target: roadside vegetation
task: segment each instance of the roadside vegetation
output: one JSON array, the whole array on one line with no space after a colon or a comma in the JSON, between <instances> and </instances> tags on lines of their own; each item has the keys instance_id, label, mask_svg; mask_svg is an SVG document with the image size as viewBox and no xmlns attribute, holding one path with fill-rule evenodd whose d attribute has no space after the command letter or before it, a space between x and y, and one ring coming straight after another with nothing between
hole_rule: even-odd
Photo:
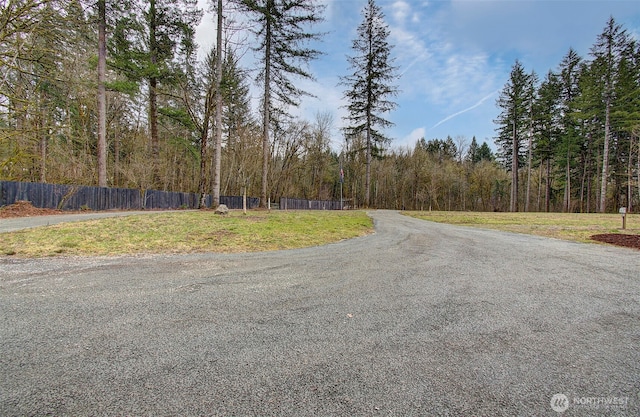
<instances>
[{"instance_id":1,"label":"roadside vegetation","mask_svg":"<svg viewBox=\"0 0 640 417\"><path fill-rule=\"evenodd\" d=\"M354 31L349 56L332 58L345 60L345 72L339 74L347 118L333 121L332 88L319 94L322 108L311 118L289 111L301 103L309 79L320 78L309 69L322 52L314 48L326 34L318 24L329 17L319 1L289 0L215 2L217 23L216 46L197 49L195 34L208 2L161 0L135 3L137 7L122 7L127 2L52 0L2 1L0 12L0 132L0 177L3 181L34 182L182 192L217 195L260 197L264 207L268 196L328 200L344 199L350 206L414 210L616 212L620 206L640 208L640 48L636 27L627 28L608 14L602 16L602 31L593 31L590 51L583 55L569 47L553 68L538 68L539 74L517 59L496 98L495 138L467 137L452 132L434 137L421 137L412 144L400 145L391 136L391 111L403 112L395 101L400 82L393 63L395 28L384 20L385 2L363 1L361 24ZM255 100L254 84L266 100Z\"/></svg>"},{"instance_id":2,"label":"roadside vegetation","mask_svg":"<svg viewBox=\"0 0 640 417\"><path fill-rule=\"evenodd\" d=\"M594 242L591 236L601 234L625 234L640 235L640 214L627 214L626 229L622 229L622 217L616 214L576 213L531 213L483 212L468 212L418 211L402 212L410 216L426 220L457 225L470 226L535 235L582 242Z\"/></svg>"},{"instance_id":3,"label":"roadside vegetation","mask_svg":"<svg viewBox=\"0 0 640 417\"><path fill-rule=\"evenodd\" d=\"M216 252L220 253L251 252L300 248L325 244L368 234L373 230L372 220L362 211L254 211L245 216L239 211L232 211L226 216L215 215L213 211L193 211L150 215L135 215L124 217L61 224L2 234L0 242L0 255L10 255L20 257L44 257L60 255L78 255L82 256L166 253Z\"/></svg>"}]
</instances>

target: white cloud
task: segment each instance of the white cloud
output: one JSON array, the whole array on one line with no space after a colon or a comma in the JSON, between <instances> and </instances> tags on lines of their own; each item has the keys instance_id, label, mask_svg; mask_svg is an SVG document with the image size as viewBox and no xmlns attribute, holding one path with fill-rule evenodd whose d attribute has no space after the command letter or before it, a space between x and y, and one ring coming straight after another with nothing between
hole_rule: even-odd
<instances>
[{"instance_id":1,"label":"white cloud","mask_svg":"<svg viewBox=\"0 0 640 417\"><path fill-rule=\"evenodd\" d=\"M400 27L393 27L390 32L391 42L394 46L393 52L399 61L395 64L398 65L400 70L400 74L403 75L412 67L419 62L423 62L430 58L430 54L421 38L416 34L404 29Z\"/></svg>"},{"instance_id":2,"label":"white cloud","mask_svg":"<svg viewBox=\"0 0 640 417\"><path fill-rule=\"evenodd\" d=\"M393 19L399 24L404 24L406 20L412 13L411 7L408 3L403 0L397 0L391 5Z\"/></svg>"},{"instance_id":3,"label":"white cloud","mask_svg":"<svg viewBox=\"0 0 640 417\"><path fill-rule=\"evenodd\" d=\"M420 139L425 137L426 130L424 127L420 127L413 130L406 136L400 140L394 145L403 146L413 146Z\"/></svg>"},{"instance_id":4,"label":"white cloud","mask_svg":"<svg viewBox=\"0 0 640 417\"><path fill-rule=\"evenodd\" d=\"M400 57L405 59L412 56L419 55L427 53L427 49L422 39L414 33L400 27L392 27L390 35L392 44L394 45L396 52Z\"/></svg>"},{"instance_id":5,"label":"white cloud","mask_svg":"<svg viewBox=\"0 0 640 417\"><path fill-rule=\"evenodd\" d=\"M199 58L203 59L211 48L215 44L216 34L216 23L214 20L214 15L207 11L207 4L204 0L199 0L197 5L205 11L200 23L195 32L195 40L199 47L198 54Z\"/></svg>"}]
</instances>

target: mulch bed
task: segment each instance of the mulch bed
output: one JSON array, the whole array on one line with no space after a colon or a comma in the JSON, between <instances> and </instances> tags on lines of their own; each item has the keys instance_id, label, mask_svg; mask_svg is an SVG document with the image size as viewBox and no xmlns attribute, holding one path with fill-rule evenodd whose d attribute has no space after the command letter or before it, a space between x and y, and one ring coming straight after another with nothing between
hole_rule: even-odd
<instances>
[{"instance_id":1,"label":"mulch bed","mask_svg":"<svg viewBox=\"0 0 640 417\"><path fill-rule=\"evenodd\" d=\"M0 207L0 218L30 217L35 216L58 214L66 213L60 210L51 209L39 208L34 207L29 201L18 201L13 204L6 206Z\"/></svg>"},{"instance_id":2,"label":"mulch bed","mask_svg":"<svg viewBox=\"0 0 640 417\"><path fill-rule=\"evenodd\" d=\"M640 235L620 234L599 234L597 235L592 235L591 239L601 242L610 244L638 249L640 250Z\"/></svg>"}]
</instances>

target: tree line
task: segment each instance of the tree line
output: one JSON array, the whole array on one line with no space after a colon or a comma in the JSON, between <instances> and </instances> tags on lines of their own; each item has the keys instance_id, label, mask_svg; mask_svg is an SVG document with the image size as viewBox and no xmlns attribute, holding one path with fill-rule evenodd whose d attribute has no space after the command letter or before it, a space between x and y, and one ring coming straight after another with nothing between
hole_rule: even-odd
<instances>
[{"instance_id":1,"label":"tree line","mask_svg":"<svg viewBox=\"0 0 640 417\"><path fill-rule=\"evenodd\" d=\"M214 0L209 3L217 18L216 44L200 59L193 35L203 15L195 0L139 0L86 2L79 0L9 0L0 12L0 175L1 179L194 192L216 195L259 195L263 205L282 196L323 200L344 198L347 206L404 209L570 211L608 211L640 205L640 46L612 17L586 59L571 49L556 70L549 71L542 81L517 60L497 102L495 156L487 143L460 137L421 139L412 147L394 147L383 131L391 125L386 114L396 108L397 76L383 13L373 0L367 1L348 62L351 73L341 78L348 113L341 150L331 147L334 121L330 112L318 113L312 121L292 117L289 110L307 93L296 86L297 79L314 79L307 65L322 53L309 45L323 36L312 29L322 18L322 8L310 0ZM252 31L239 38L234 15L247 18ZM259 108L252 108L251 84L260 86ZM240 59L249 52L255 56L254 68L242 68Z\"/></svg>"},{"instance_id":2,"label":"tree line","mask_svg":"<svg viewBox=\"0 0 640 417\"><path fill-rule=\"evenodd\" d=\"M591 48L589 58L583 58L572 48L564 56L557 69L548 71L542 80L535 72L527 72L520 61L515 61L509 79L496 102L501 111L495 122L498 128L497 144L500 162L510 173L510 211L553 210L572 212L614 211L619 207L626 207L630 210L640 204L640 73L640 44L619 24L611 17Z\"/></svg>"}]
</instances>

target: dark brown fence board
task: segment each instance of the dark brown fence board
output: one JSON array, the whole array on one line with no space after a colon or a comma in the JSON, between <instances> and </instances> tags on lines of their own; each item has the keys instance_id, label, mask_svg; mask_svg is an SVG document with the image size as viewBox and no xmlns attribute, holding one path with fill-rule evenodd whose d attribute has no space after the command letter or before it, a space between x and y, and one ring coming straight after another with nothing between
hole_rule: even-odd
<instances>
[{"instance_id":1,"label":"dark brown fence board","mask_svg":"<svg viewBox=\"0 0 640 417\"><path fill-rule=\"evenodd\" d=\"M340 201L328 200L308 200L304 199L286 198L284 197L280 199L279 208L285 210L289 209L294 210L338 210L342 209Z\"/></svg>"},{"instance_id":2,"label":"dark brown fence board","mask_svg":"<svg viewBox=\"0 0 640 417\"><path fill-rule=\"evenodd\" d=\"M9 205L21 200L30 202L34 207L68 210L90 209L95 211L108 210L172 209L186 208L191 209L199 208L200 195L196 193L170 192L164 191L82 186L55 184L0 181L0 206ZM242 196L220 196L220 203L226 205L231 209L242 209ZM259 198L247 197L247 208L259 207ZM211 207L212 199L211 195L205 195L205 203L207 207Z\"/></svg>"},{"instance_id":3,"label":"dark brown fence board","mask_svg":"<svg viewBox=\"0 0 640 417\"><path fill-rule=\"evenodd\" d=\"M220 203L225 205L231 209L243 209L243 196L220 196ZM251 197L247 197L247 208L250 209L257 208L259 205L259 198Z\"/></svg>"}]
</instances>

